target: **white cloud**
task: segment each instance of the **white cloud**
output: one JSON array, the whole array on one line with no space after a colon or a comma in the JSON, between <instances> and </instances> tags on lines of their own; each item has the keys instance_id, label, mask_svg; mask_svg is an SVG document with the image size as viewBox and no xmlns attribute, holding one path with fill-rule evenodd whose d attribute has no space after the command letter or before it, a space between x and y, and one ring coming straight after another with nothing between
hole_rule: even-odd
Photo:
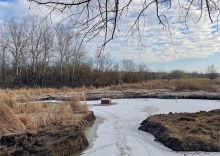
<instances>
[{"instance_id":1,"label":"white cloud","mask_svg":"<svg viewBox=\"0 0 220 156\"><path fill-rule=\"evenodd\" d=\"M167 11L170 13L166 16L170 21L170 23L175 23L170 26L171 39L168 31L162 30L162 26L158 25L158 21L155 17L155 11L152 6L148 11L153 11L149 13L146 19L139 22L139 27L141 31L140 38L137 33L132 35L132 39L121 45L121 42L114 42L110 43L108 47L108 51L112 51L115 57L119 57L123 59L134 59L145 60L149 62L162 62L174 60L180 58L201 58L206 57L220 51L219 32L216 28L212 28L217 24L215 23L211 24L208 18L204 16L198 23L192 22L194 21L189 21L186 23L188 27L186 27L184 23L176 23L177 17L170 17L174 15L177 10L172 9ZM129 18L121 26L120 34L125 34L132 23L135 19L135 15L133 17L131 12ZM139 8L136 4L133 8ZM118 47L117 51L115 51L115 47ZM140 48L137 48L141 46L139 45L144 45ZM140 58L138 54L142 55ZM197 11L196 14L200 14ZM213 34L212 32L216 32ZM176 50L175 52L174 47Z\"/></svg>"},{"instance_id":2,"label":"white cloud","mask_svg":"<svg viewBox=\"0 0 220 156\"><path fill-rule=\"evenodd\" d=\"M0 1L0 7L7 7L8 6L8 2Z\"/></svg>"},{"instance_id":3,"label":"white cloud","mask_svg":"<svg viewBox=\"0 0 220 156\"><path fill-rule=\"evenodd\" d=\"M182 17L177 16L178 9L176 9L177 1L173 1L172 6L174 7L169 10L165 7L161 9L161 13L166 14L167 18L171 24L170 27L171 36L170 37L168 26L164 31L162 24L158 25L159 21L156 16L155 5L150 6L144 14L146 18L141 17L139 23L140 34L137 32L133 34L126 35L128 31L137 17L137 16L140 11L143 0L134 0L131 5L130 10L119 26L120 32L117 31L113 41L106 46L105 51L110 51L114 58L127 59L141 60L149 62L166 62L181 58L199 58L206 57L220 51L220 33L216 27L216 18L214 23L210 22L207 15L204 15L201 20L197 23L195 18L199 16L200 12L196 11L195 14L189 14L194 18L186 23L188 27L185 26L185 23L178 23L179 20L182 20ZM13 2L0 2L0 13L1 19L11 17L25 16L27 14L36 14L42 16L49 15L50 12L42 7L28 3L24 0L16 0ZM92 56L96 51L97 43L102 44L104 35L102 31L99 37L95 38L87 44L87 49ZM51 13L50 16L53 22L58 22L64 19L68 15L64 14Z\"/></svg>"}]
</instances>

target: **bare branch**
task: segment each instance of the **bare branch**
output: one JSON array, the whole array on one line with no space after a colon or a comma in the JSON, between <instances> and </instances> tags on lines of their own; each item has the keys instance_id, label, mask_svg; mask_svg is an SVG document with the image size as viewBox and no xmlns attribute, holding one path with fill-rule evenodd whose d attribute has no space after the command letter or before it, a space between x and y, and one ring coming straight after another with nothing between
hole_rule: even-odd
<instances>
[{"instance_id":1,"label":"bare branch","mask_svg":"<svg viewBox=\"0 0 220 156\"><path fill-rule=\"evenodd\" d=\"M213 21L211 17L210 7L209 4L208 0L206 0L206 4L208 11L209 18L212 23L213 23Z\"/></svg>"},{"instance_id":2,"label":"bare branch","mask_svg":"<svg viewBox=\"0 0 220 156\"><path fill-rule=\"evenodd\" d=\"M92 0L87 0L79 2L67 3L55 1L51 1L43 2L36 0L29 0L30 2L34 2L40 5L54 4L55 5L62 5L66 7L67 6L81 5L82 4L88 3Z\"/></svg>"},{"instance_id":3,"label":"bare branch","mask_svg":"<svg viewBox=\"0 0 220 156\"><path fill-rule=\"evenodd\" d=\"M85 41L89 36L89 40L97 36L101 35L103 38L103 42L100 47L101 52L109 42L114 39L114 37L120 30L118 26L124 22L124 17L127 17L128 13L133 11L132 8L137 2L133 0L126 0L122 1L116 0L63 0L27 0L33 4L34 3L40 6L45 6L51 11L50 16L52 12L68 13L61 22L65 20L70 19L70 21L74 27L82 37L82 40ZM220 13L219 2L216 0L187 0L174 2L174 0L154 0L150 1L146 0L142 0L138 2L140 6L139 11L131 18L135 18L133 22L129 26L125 36L132 35L137 31L140 31L140 23L144 22L139 20L141 19L145 20L146 16L146 12L153 3L155 3L155 15L161 25L166 29L170 15L166 14L166 10L176 9L179 16L179 21L176 22L182 22L182 18L184 19L185 25L187 28L187 23L190 19L188 18L192 12L197 16L196 11L200 11L198 18L195 23L199 22L204 14L207 13L209 17L209 19L212 23L216 20L218 24ZM92 38L91 35L95 35ZM169 30L169 28L165 30ZM168 8L165 10L163 9Z\"/></svg>"}]
</instances>

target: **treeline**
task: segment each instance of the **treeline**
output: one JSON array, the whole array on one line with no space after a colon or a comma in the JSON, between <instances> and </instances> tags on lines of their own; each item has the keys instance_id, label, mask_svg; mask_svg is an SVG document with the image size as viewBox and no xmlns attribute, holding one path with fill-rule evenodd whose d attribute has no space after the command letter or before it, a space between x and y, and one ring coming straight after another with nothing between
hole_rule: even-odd
<instances>
[{"instance_id":1,"label":"treeline","mask_svg":"<svg viewBox=\"0 0 220 156\"><path fill-rule=\"evenodd\" d=\"M56 87L67 86L71 87L90 86L99 87L118 84L121 83L130 83L141 82L153 79L178 79L184 77L206 77L206 74L193 73L189 73L179 70L175 70L169 73L163 72L151 72L144 63L136 64L131 60L124 60L121 62L114 62L109 53L102 53L101 55L91 56L86 51L84 46L79 41L79 36L67 25L60 24L53 26L46 20L42 20L35 16L29 16L19 20L11 19L3 24L0 29L0 87L4 88L7 87Z\"/></svg>"}]
</instances>

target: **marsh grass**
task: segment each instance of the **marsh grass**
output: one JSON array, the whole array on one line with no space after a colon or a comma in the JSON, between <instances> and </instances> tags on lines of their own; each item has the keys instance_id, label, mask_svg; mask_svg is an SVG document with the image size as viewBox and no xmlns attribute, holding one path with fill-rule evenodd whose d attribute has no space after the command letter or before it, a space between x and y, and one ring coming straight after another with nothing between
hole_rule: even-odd
<instances>
[{"instance_id":1,"label":"marsh grass","mask_svg":"<svg viewBox=\"0 0 220 156\"><path fill-rule=\"evenodd\" d=\"M18 114L15 113L7 104L1 103L0 106L0 136L13 133L17 133L22 132L26 130L26 128L22 121L19 118Z\"/></svg>"},{"instance_id":2,"label":"marsh grass","mask_svg":"<svg viewBox=\"0 0 220 156\"><path fill-rule=\"evenodd\" d=\"M76 97L72 97L70 101L66 103L68 103L68 105L70 105L72 111L76 113L87 113L88 111L88 106L86 102L85 96L82 96L84 97L80 99L77 95Z\"/></svg>"},{"instance_id":3,"label":"marsh grass","mask_svg":"<svg viewBox=\"0 0 220 156\"><path fill-rule=\"evenodd\" d=\"M202 111L194 113L181 113L161 114L155 115L148 117L148 121L151 121L148 123L152 123L155 125L159 126L158 129L164 129L162 130L160 135L164 135L163 137L166 138L165 136L166 134L170 139L173 138L178 138L179 142L188 150L185 151L190 151L189 148L193 149L195 151L203 149L203 150L212 147L214 152L217 148L219 150L220 146L219 142L220 134L219 127L220 129L220 124L219 119L220 109L216 109L208 112ZM191 121L183 120L179 120L182 118L187 118L185 117L189 118L190 117L196 119ZM158 130L154 130L155 133ZM172 145L176 145L178 144L174 144ZM150 124L149 127L151 126Z\"/></svg>"},{"instance_id":4,"label":"marsh grass","mask_svg":"<svg viewBox=\"0 0 220 156\"><path fill-rule=\"evenodd\" d=\"M172 80L166 81L168 80L150 80L146 82L138 83L134 83L122 84L110 86L110 90L117 90L136 89L150 89L148 90L155 89L165 89L177 91L186 90L191 90L196 91L200 90L209 91L213 91L215 92L220 90L220 78L212 80L203 78L198 78L194 79L186 79Z\"/></svg>"},{"instance_id":5,"label":"marsh grass","mask_svg":"<svg viewBox=\"0 0 220 156\"><path fill-rule=\"evenodd\" d=\"M66 102L56 103L43 103L39 101L35 101L32 97L31 93L26 89L21 89L20 91L16 90L4 90L6 91L0 90L0 136L7 135L15 133L22 133L26 131L35 131L42 128L42 127L61 124L66 125L70 125L79 123L83 122L82 119L84 114L88 113L88 107L86 103L81 101L85 100L85 96L81 98L76 96L72 97L70 101Z\"/></svg>"}]
</instances>

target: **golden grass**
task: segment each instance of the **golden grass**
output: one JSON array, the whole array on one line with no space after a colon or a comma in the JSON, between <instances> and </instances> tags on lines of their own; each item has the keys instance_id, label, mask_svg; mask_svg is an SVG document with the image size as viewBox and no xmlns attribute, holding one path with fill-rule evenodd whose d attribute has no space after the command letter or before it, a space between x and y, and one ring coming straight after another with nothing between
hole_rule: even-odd
<instances>
[{"instance_id":1,"label":"golden grass","mask_svg":"<svg viewBox=\"0 0 220 156\"><path fill-rule=\"evenodd\" d=\"M177 91L186 90L200 90L209 91L213 91L215 92L220 90L220 78L212 80L203 78L198 78L194 79L186 79L172 80L169 81L165 80L151 80L146 82L138 83L134 83L124 84L114 85L109 88L112 90L116 90L135 89L165 89Z\"/></svg>"},{"instance_id":2,"label":"golden grass","mask_svg":"<svg viewBox=\"0 0 220 156\"><path fill-rule=\"evenodd\" d=\"M220 78L214 79L213 81L207 78L198 78L190 79L184 78L186 79L172 80L169 81L165 80L150 80L145 82L137 83L127 83L116 85L114 85L96 89L96 88L91 86L89 87L82 86L84 87L75 88L63 87L58 89L54 88L31 88L9 89L0 89L0 95L1 99L0 100L6 103L11 107L15 101L16 100L21 103L29 102L30 101L34 101L34 96L42 95L55 94L72 94L76 93L89 91L94 90L98 91L115 90L137 89L165 89L177 91L186 90L196 90L213 91L215 92L220 90Z\"/></svg>"},{"instance_id":3,"label":"golden grass","mask_svg":"<svg viewBox=\"0 0 220 156\"><path fill-rule=\"evenodd\" d=\"M3 103L0 103L0 136L8 134L15 133L23 132L27 129L26 128L22 121L20 120L18 115L7 105Z\"/></svg>"},{"instance_id":4,"label":"golden grass","mask_svg":"<svg viewBox=\"0 0 220 156\"><path fill-rule=\"evenodd\" d=\"M20 90L0 90L0 136L4 135L8 135L14 133L21 133L27 131L35 131L40 128L45 126L52 125L60 124L71 125L82 121L82 114L86 114L88 111L88 107L86 102L79 102L85 100L85 97L81 98L77 97L73 97L70 101L66 102L57 103L51 104L43 103L38 101L34 101L31 94L34 93L25 88ZM54 90L49 89L49 91L54 93ZM43 89L43 93L47 89ZM36 91L39 92L39 90Z\"/></svg>"},{"instance_id":5,"label":"golden grass","mask_svg":"<svg viewBox=\"0 0 220 156\"><path fill-rule=\"evenodd\" d=\"M218 110L213 110L208 112L202 111L195 113L176 113L164 114L154 115L149 117L148 120L149 121L155 125L161 125L157 128L163 129L162 133L166 134L167 135L171 138L178 138L182 144L187 146L190 144L189 148L190 147L196 147L198 148L199 146L208 147L212 146L216 148L216 147L220 148L219 140L220 136L220 132L219 129L220 123L219 119L220 109L216 109ZM182 118L191 118L195 119L191 121L183 120L179 120ZM188 140L192 140L189 143Z\"/></svg>"},{"instance_id":6,"label":"golden grass","mask_svg":"<svg viewBox=\"0 0 220 156\"><path fill-rule=\"evenodd\" d=\"M85 95L83 99L81 99L78 97L73 97L68 103L68 105L70 105L72 111L78 113L84 113L88 112L88 106L86 102ZM82 101L84 102L79 102Z\"/></svg>"}]
</instances>

